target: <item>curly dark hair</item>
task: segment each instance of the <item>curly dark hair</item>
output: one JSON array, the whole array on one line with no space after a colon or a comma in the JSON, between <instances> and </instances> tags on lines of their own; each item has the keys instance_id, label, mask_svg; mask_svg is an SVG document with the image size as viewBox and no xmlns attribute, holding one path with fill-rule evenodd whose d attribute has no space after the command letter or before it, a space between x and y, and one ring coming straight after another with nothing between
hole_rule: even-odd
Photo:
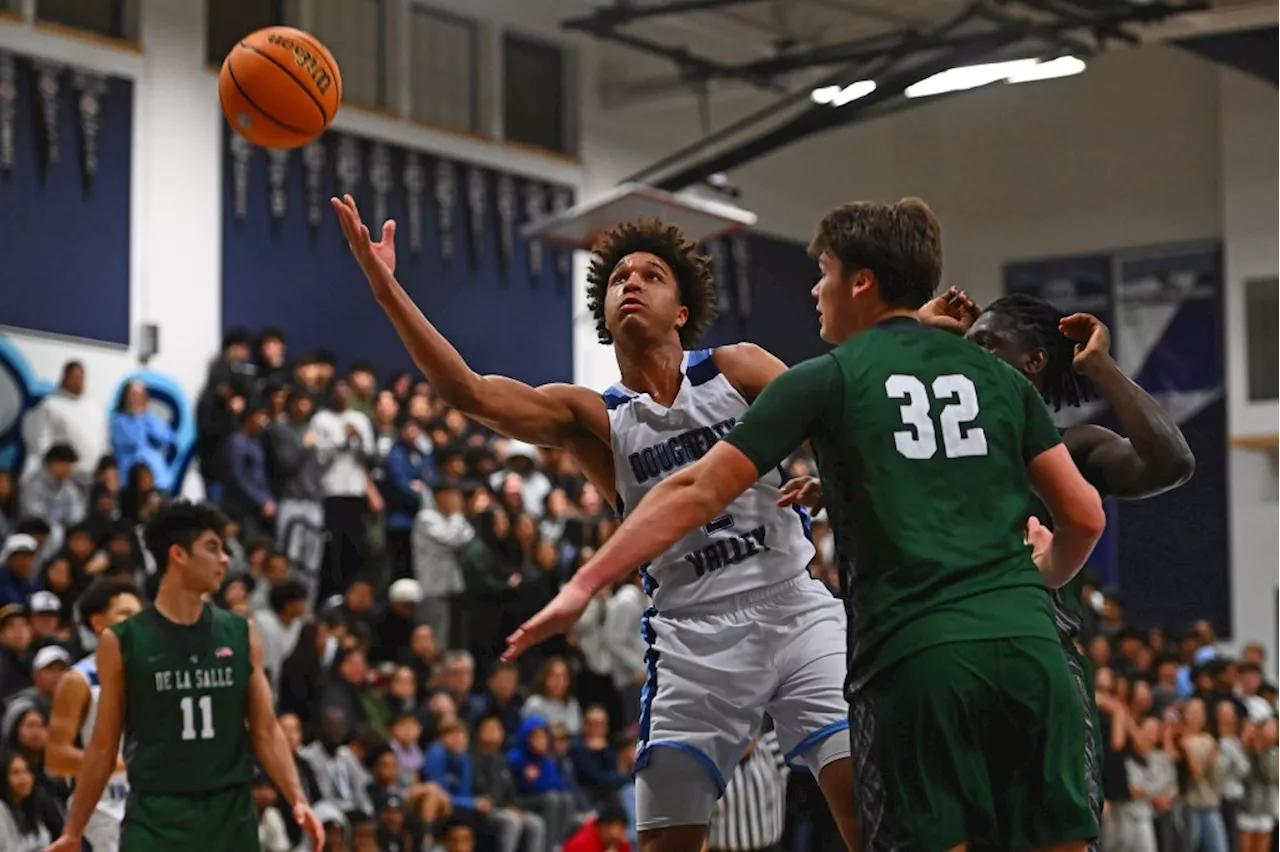
<instances>
[{"instance_id":1,"label":"curly dark hair","mask_svg":"<svg viewBox=\"0 0 1280 852\"><path fill-rule=\"evenodd\" d=\"M695 345L701 334L715 321L718 311L710 257L698 254L696 243L687 239L680 229L656 219L621 222L602 235L593 248L593 256L587 277L588 306L595 318L599 343L613 344L613 337L605 325L605 299L610 277L620 261L628 255L639 252L650 253L661 259L674 272L682 304L688 311L688 321L678 330L681 343L686 349Z\"/></svg>"}]
</instances>

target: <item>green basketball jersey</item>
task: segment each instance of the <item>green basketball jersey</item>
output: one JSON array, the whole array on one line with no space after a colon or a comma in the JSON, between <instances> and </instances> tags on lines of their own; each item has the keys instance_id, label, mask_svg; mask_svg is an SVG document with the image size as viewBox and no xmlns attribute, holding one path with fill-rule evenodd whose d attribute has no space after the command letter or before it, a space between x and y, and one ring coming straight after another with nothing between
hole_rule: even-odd
<instances>
[{"instance_id":1,"label":"green basketball jersey","mask_svg":"<svg viewBox=\"0 0 1280 852\"><path fill-rule=\"evenodd\" d=\"M173 623L152 606L113 628L121 644L126 690L125 752L130 786L135 794L200 794L250 783L254 762L246 726L250 670L249 627L244 617L207 605L198 621L189 626Z\"/></svg>"},{"instance_id":2,"label":"green basketball jersey","mask_svg":"<svg viewBox=\"0 0 1280 852\"><path fill-rule=\"evenodd\" d=\"M856 688L903 657L934 645L955 641L1027 637L1056 638L1048 593L1024 543L1029 491L1026 463L1061 441L1040 397L1027 379L990 353L955 335L922 326L912 318L899 318L863 332L826 355L797 366L769 385L725 440L741 449L763 472L808 438L812 442L823 482L823 492L842 565L843 592L850 618L850 688Z\"/></svg>"}]
</instances>

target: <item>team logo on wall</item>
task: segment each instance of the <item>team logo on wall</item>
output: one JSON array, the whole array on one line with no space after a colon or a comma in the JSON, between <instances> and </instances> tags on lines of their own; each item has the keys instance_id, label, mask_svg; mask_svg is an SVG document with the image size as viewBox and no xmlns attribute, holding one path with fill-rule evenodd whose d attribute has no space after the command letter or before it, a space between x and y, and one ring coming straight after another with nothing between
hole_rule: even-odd
<instances>
[{"instance_id":1,"label":"team logo on wall","mask_svg":"<svg viewBox=\"0 0 1280 852\"><path fill-rule=\"evenodd\" d=\"M729 303L729 287L728 282L730 271L728 251L723 240L716 239L707 244L706 248L711 259L713 278L717 301L722 311L727 311Z\"/></svg>"},{"instance_id":2,"label":"team logo on wall","mask_svg":"<svg viewBox=\"0 0 1280 852\"><path fill-rule=\"evenodd\" d=\"M108 84L105 76L79 71L73 76L73 87L77 94L76 100L78 137L83 189L87 193L91 187L98 169L98 153L101 119Z\"/></svg>"},{"instance_id":3,"label":"team logo on wall","mask_svg":"<svg viewBox=\"0 0 1280 852\"><path fill-rule=\"evenodd\" d=\"M336 157L336 173L339 187L340 195L350 195L354 198L362 173L361 169L359 145L355 137L341 136L338 141Z\"/></svg>"},{"instance_id":4,"label":"team logo on wall","mask_svg":"<svg viewBox=\"0 0 1280 852\"><path fill-rule=\"evenodd\" d=\"M552 214L558 216L566 212L572 207L573 199L572 191L568 187L559 186L552 191L551 206ZM561 276L561 281L565 280L572 270L572 252L567 249L556 249L556 267Z\"/></svg>"}]
</instances>

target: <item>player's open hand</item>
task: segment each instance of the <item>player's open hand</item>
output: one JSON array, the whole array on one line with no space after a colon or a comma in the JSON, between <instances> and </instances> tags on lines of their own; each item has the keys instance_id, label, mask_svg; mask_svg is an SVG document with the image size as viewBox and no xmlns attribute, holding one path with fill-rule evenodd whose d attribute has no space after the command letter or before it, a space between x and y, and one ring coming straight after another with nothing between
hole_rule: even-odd
<instances>
[{"instance_id":1,"label":"player's open hand","mask_svg":"<svg viewBox=\"0 0 1280 852\"><path fill-rule=\"evenodd\" d=\"M802 505L813 511L817 511L823 507L823 493L820 479L811 475L793 478L782 486L780 496L775 504L780 507L787 507L797 505Z\"/></svg>"},{"instance_id":2,"label":"player's open hand","mask_svg":"<svg viewBox=\"0 0 1280 852\"><path fill-rule=\"evenodd\" d=\"M530 649L553 636L565 633L577 623L592 597L589 590L571 581L563 587L554 599L507 638L507 647L502 656L503 661L511 662Z\"/></svg>"},{"instance_id":3,"label":"player's open hand","mask_svg":"<svg viewBox=\"0 0 1280 852\"><path fill-rule=\"evenodd\" d=\"M293 806L293 817L295 822L306 834L312 841L312 849L319 850L324 849L325 839L325 833L322 823L306 801L300 801Z\"/></svg>"},{"instance_id":4,"label":"player's open hand","mask_svg":"<svg viewBox=\"0 0 1280 852\"><path fill-rule=\"evenodd\" d=\"M1037 517L1031 516L1027 523L1024 536L1024 543L1032 546L1032 559L1041 573L1045 572L1049 566L1049 553L1053 539L1053 532L1041 523Z\"/></svg>"},{"instance_id":5,"label":"player's open hand","mask_svg":"<svg viewBox=\"0 0 1280 852\"><path fill-rule=\"evenodd\" d=\"M921 307L917 315L922 323L960 335L965 334L980 314L982 309L964 291L952 286L944 293L931 300Z\"/></svg>"},{"instance_id":6,"label":"player's open hand","mask_svg":"<svg viewBox=\"0 0 1280 852\"><path fill-rule=\"evenodd\" d=\"M350 195L344 195L342 199L331 197L331 203L338 215L341 228L351 251L372 283L378 274L394 275L396 267L396 256L394 240L396 225L395 220L388 220L383 224L381 238L378 242L373 242L368 228L362 220L355 201Z\"/></svg>"},{"instance_id":7,"label":"player's open hand","mask_svg":"<svg viewBox=\"0 0 1280 852\"><path fill-rule=\"evenodd\" d=\"M1066 337L1076 343L1073 359L1073 365L1078 372L1086 373L1095 366L1106 361L1110 356L1111 335L1107 326L1093 315L1085 313L1077 313L1063 318L1059 324L1059 330Z\"/></svg>"},{"instance_id":8,"label":"player's open hand","mask_svg":"<svg viewBox=\"0 0 1280 852\"><path fill-rule=\"evenodd\" d=\"M51 844L46 847L44 852L82 852L83 848L83 841L79 838L72 837L64 833Z\"/></svg>"}]
</instances>

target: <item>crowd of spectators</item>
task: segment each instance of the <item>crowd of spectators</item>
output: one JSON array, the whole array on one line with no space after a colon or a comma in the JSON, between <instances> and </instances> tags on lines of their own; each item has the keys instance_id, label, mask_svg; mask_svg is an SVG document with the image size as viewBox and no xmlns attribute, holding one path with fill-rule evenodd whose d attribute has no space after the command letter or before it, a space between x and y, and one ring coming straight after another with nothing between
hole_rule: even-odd
<instances>
[{"instance_id":1,"label":"crowd of spectators","mask_svg":"<svg viewBox=\"0 0 1280 852\"><path fill-rule=\"evenodd\" d=\"M646 663L639 622L647 601L634 577L593 601L576 629L510 665L498 660L507 634L546 602L618 527L609 507L567 454L499 438L442 403L425 383L401 372L381 386L372 365L357 364L341 376L324 353L288 359L283 333L229 333L197 403L196 461L208 495L233 519L227 541L234 565L214 603L256 621L283 724L308 793L330 829L330 849L620 852L634 848L634 790L631 779ZM43 752L53 690L72 662L93 649L93 637L76 622L76 598L98 577L128 577L147 598L157 584L156 567L140 544L139 528L177 488L174 435L139 382L127 386L109 415L84 402L84 367L70 362L57 390L26 415L23 428L26 464L0 476L0 849L21 848L20 838L59 830L70 782L45 770ZM1091 588L1083 646L1095 665L1107 807L1103 838L1108 852L1261 852L1272 845L1276 811L1276 698L1256 645L1228 660L1204 623L1178 638L1126 626L1118 595ZM724 850L838 848L838 837L809 773L786 771L767 735L735 772L710 836ZM254 783L264 851L284 852L307 846L265 776ZM835 589L833 541L821 515L815 519L815 575ZM809 472L801 457L790 472Z\"/></svg>"}]
</instances>

